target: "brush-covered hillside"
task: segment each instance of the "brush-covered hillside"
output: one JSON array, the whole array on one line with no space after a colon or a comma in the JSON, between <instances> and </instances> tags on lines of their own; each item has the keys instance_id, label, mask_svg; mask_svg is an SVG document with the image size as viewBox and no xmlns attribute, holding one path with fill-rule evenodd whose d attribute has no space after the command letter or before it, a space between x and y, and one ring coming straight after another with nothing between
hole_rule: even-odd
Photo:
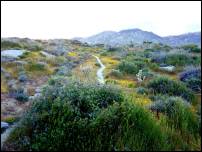
<instances>
[{"instance_id":1,"label":"brush-covered hillside","mask_svg":"<svg viewBox=\"0 0 202 152\"><path fill-rule=\"evenodd\" d=\"M111 46L100 44L94 44L92 45L75 40L58 39L42 40L36 40L25 38L1 38L1 149L7 151L176 151L180 150L185 151L191 150L196 151L201 151L201 50L198 45L193 44L176 46L155 42L144 41L143 43L134 44L130 43L123 46Z\"/></svg>"}]
</instances>

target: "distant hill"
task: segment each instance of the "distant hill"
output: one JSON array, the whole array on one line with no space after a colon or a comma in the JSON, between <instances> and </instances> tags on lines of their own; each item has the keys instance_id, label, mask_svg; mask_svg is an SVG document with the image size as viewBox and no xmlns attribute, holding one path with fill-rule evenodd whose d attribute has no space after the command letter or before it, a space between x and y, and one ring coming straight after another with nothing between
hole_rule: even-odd
<instances>
[{"instance_id":1,"label":"distant hill","mask_svg":"<svg viewBox=\"0 0 202 152\"><path fill-rule=\"evenodd\" d=\"M201 46L201 32L195 32L193 33L189 33L176 36L170 36L164 37L164 39L167 44L175 46L180 45L189 44L191 43L196 44L200 46Z\"/></svg>"},{"instance_id":2,"label":"distant hill","mask_svg":"<svg viewBox=\"0 0 202 152\"><path fill-rule=\"evenodd\" d=\"M181 35L173 36L162 37L152 32L144 31L140 29L134 28L136 29L131 29L119 31L120 32L108 31L102 32L98 34L89 37L83 38L73 38L82 42L86 42L90 44L103 44L115 46L116 45L124 45L134 43L141 43L144 41L149 41L157 43L161 43L168 44L173 46L177 46L182 45L194 43L194 44L201 45L201 32L189 33Z\"/></svg>"}]
</instances>

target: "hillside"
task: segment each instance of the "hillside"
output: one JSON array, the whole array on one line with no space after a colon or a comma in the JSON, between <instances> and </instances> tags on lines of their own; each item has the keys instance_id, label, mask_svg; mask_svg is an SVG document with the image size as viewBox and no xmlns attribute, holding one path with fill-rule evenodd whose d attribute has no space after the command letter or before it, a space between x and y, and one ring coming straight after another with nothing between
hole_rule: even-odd
<instances>
[{"instance_id":1,"label":"hillside","mask_svg":"<svg viewBox=\"0 0 202 152\"><path fill-rule=\"evenodd\" d=\"M178 47L163 44L146 42L141 43L146 37L157 42L161 41L162 38L152 33L137 29L115 32L109 31L96 36L96 43L102 39L103 42L116 44L120 41L125 43L125 45L116 47L99 45L90 45L76 40L60 39L38 40L26 38L1 38L1 146L1 150L6 151L126 151L176 151L180 150L185 151L190 150L201 151L201 49L196 45L185 45ZM128 36L135 41L139 41L138 45L131 45ZM117 38L111 41L112 36ZM102 34L106 36L103 40Z\"/></svg>"}]
</instances>

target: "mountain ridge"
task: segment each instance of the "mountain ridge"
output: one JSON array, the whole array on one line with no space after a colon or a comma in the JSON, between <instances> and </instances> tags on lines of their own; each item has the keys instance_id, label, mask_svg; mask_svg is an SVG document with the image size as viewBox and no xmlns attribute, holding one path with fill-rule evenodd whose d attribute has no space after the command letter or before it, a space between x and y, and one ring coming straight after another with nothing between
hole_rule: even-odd
<instances>
[{"instance_id":1,"label":"mountain ridge","mask_svg":"<svg viewBox=\"0 0 202 152\"><path fill-rule=\"evenodd\" d=\"M133 43L141 43L145 41L149 41L157 43L162 43L174 46L176 46L188 44L195 44L201 46L201 33L200 31L196 32L190 32L178 35L160 36L154 33L149 31L145 31L138 28L134 28L132 29L128 29L117 31L119 32L113 31L104 31L91 36L82 38L82 37L77 38L73 38L74 40L78 40L82 42L85 42L89 44L102 44L114 46L119 45L125 45Z\"/></svg>"}]
</instances>

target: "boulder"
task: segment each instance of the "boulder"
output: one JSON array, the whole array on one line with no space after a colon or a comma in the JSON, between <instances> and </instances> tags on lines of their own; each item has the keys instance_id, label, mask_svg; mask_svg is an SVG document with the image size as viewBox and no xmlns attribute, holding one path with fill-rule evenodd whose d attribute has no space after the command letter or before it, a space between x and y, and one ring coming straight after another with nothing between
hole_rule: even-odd
<instances>
[{"instance_id":1,"label":"boulder","mask_svg":"<svg viewBox=\"0 0 202 152\"><path fill-rule=\"evenodd\" d=\"M9 124L5 122L1 122L1 129L7 129L9 126Z\"/></svg>"},{"instance_id":2,"label":"boulder","mask_svg":"<svg viewBox=\"0 0 202 152\"><path fill-rule=\"evenodd\" d=\"M170 72L173 72L175 70L175 66L169 65L167 66L165 66L159 67L159 69Z\"/></svg>"},{"instance_id":3,"label":"boulder","mask_svg":"<svg viewBox=\"0 0 202 152\"><path fill-rule=\"evenodd\" d=\"M21 56L24 52L27 52L24 50L4 50L2 51L1 52L1 56L4 57L17 58Z\"/></svg>"}]
</instances>

